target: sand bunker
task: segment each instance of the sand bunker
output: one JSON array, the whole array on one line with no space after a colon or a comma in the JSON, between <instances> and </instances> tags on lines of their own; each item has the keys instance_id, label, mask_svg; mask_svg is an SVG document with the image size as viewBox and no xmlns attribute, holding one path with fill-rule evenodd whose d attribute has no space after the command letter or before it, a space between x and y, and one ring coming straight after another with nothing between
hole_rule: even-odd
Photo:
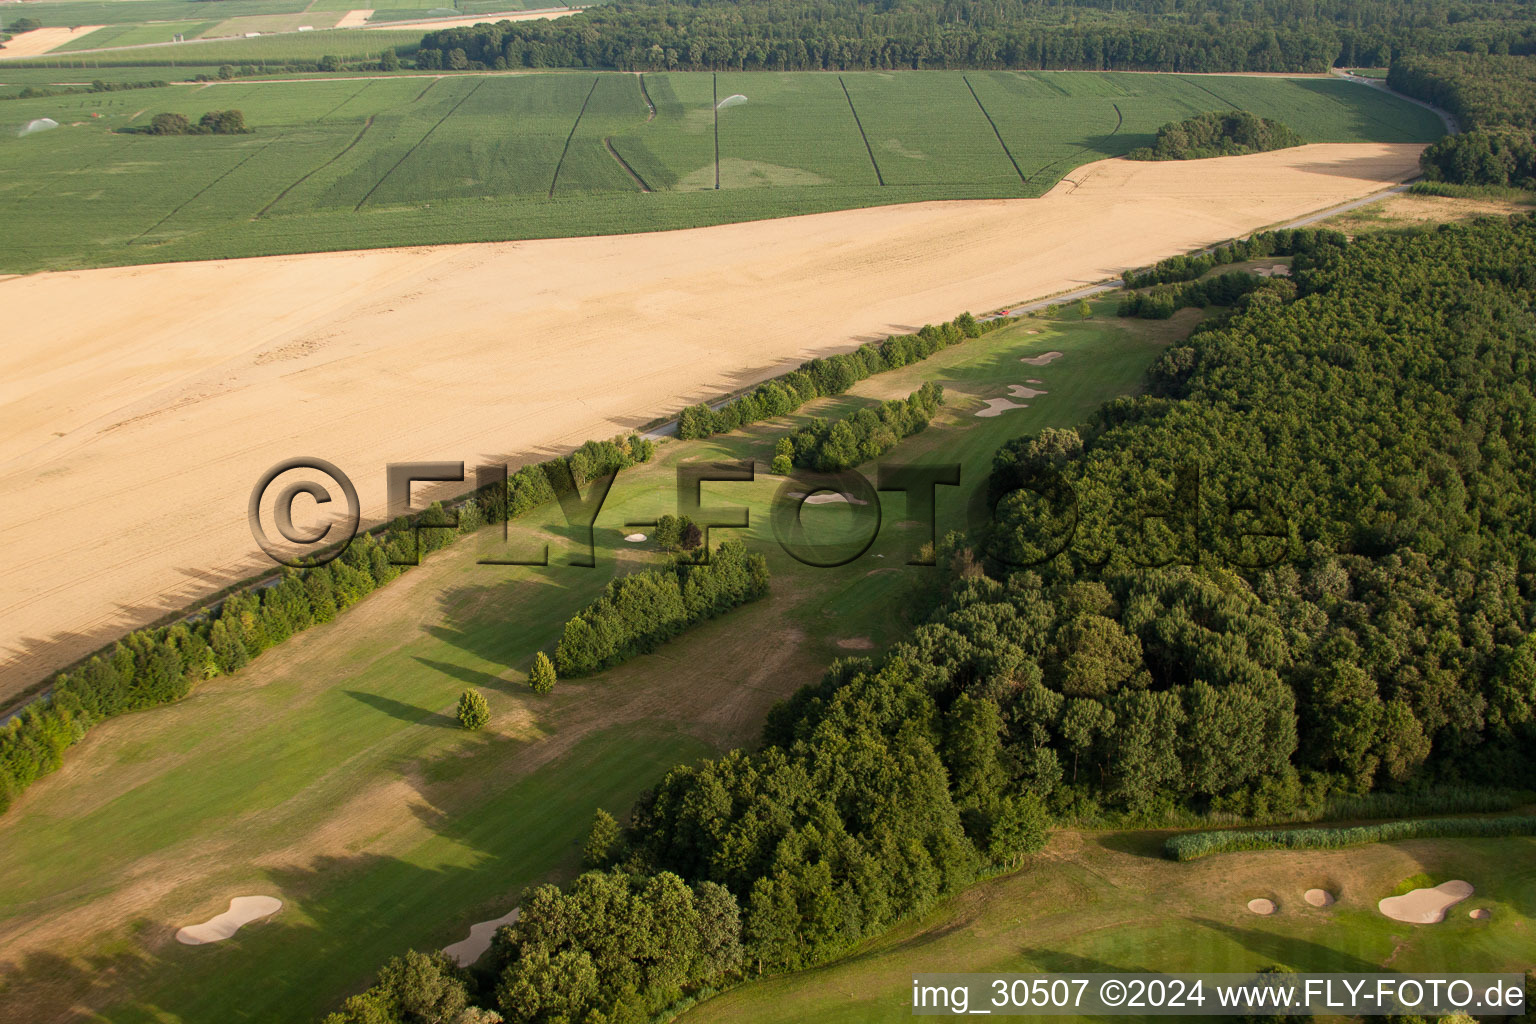
<instances>
[{"instance_id":1,"label":"sand bunker","mask_svg":"<svg viewBox=\"0 0 1536 1024\"><path fill-rule=\"evenodd\" d=\"M1486 908L1475 908L1469 911L1469 917L1474 920L1486 920L1491 918L1491 911Z\"/></svg>"},{"instance_id":2,"label":"sand bunker","mask_svg":"<svg viewBox=\"0 0 1536 1024\"><path fill-rule=\"evenodd\" d=\"M468 938L444 948L442 952L454 960L462 967L468 967L477 961L489 948L496 932L500 927L514 923L518 920L521 908L515 908L509 913L498 918L472 925Z\"/></svg>"},{"instance_id":3,"label":"sand bunker","mask_svg":"<svg viewBox=\"0 0 1536 1024\"><path fill-rule=\"evenodd\" d=\"M1009 388L1009 393L1015 397L1028 399L1049 393L1045 391L1022 385L1012 385Z\"/></svg>"},{"instance_id":4,"label":"sand bunker","mask_svg":"<svg viewBox=\"0 0 1536 1024\"><path fill-rule=\"evenodd\" d=\"M199 945L213 943L228 939L247 923L275 914L283 905L281 900L267 896L244 896L231 899L228 910L202 923L181 928L175 936L178 942L188 945Z\"/></svg>"},{"instance_id":5,"label":"sand bunker","mask_svg":"<svg viewBox=\"0 0 1536 1024\"><path fill-rule=\"evenodd\" d=\"M974 414L978 417L985 418L996 417L1009 410L1027 408L1027 404L1014 402L1005 398L986 400L986 408L979 410Z\"/></svg>"},{"instance_id":6,"label":"sand bunker","mask_svg":"<svg viewBox=\"0 0 1536 1024\"><path fill-rule=\"evenodd\" d=\"M647 536L642 533L633 533L625 536L624 541L631 543L639 543L647 540Z\"/></svg>"},{"instance_id":7,"label":"sand bunker","mask_svg":"<svg viewBox=\"0 0 1536 1024\"><path fill-rule=\"evenodd\" d=\"M734 94L722 100L717 104L716 109L719 110L738 105L745 104L748 100L746 96L741 94Z\"/></svg>"},{"instance_id":8,"label":"sand bunker","mask_svg":"<svg viewBox=\"0 0 1536 1024\"><path fill-rule=\"evenodd\" d=\"M1026 382L1030 384L1034 384L1036 385L1041 384L1044 382L1038 379L1030 378Z\"/></svg>"},{"instance_id":9,"label":"sand bunker","mask_svg":"<svg viewBox=\"0 0 1536 1024\"><path fill-rule=\"evenodd\" d=\"M1443 921L1447 910L1471 896L1475 889L1470 883L1460 880L1452 880L1430 888L1418 888L1404 895L1384 898L1378 904L1381 913L1390 918L1403 922L1429 924Z\"/></svg>"},{"instance_id":10,"label":"sand bunker","mask_svg":"<svg viewBox=\"0 0 1536 1024\"><path fill-rule=\"evenodd\" d=\"M1052 351L1033 357L1022 357L1020 361L1033 366L1043 366L1048 364L1061 357L1063 353L1059 351Z\"/></svg>"},{"instance_id":11,"label":"sand bunker","mask_svg":"<svg viewBox=\"0 0 1536 1024\"><path fill-rule=\"evenodd\" d=\"M804 492L788 492L787 496L794 499L802 499L804 504L811 505L818 505L844 502L853 505L863 506L868 504L867 500L860 499L846 493L832 492L820 492L814 493L807 497Z\"/></svg>"},{"instance_id":12,"label":"sand bunker","mask_svg":"<svg viewBox=\"0 0 1536 1024\"><path fill-rule=\"evenodd\" d=\"M1274 915L1277 911L1277 906L1273 901L1263 898L1256 898L1248 902L1247 909L1252 913L1263 916L1267 916Z\"/></svg>"},{"instance_id":13,"label":"sand bunker","mask_svg":"<svg viewBox=\"0 0 1536 1024\"><path fill-rule=\"evenodd\" d=\"M1314 888L1305 891L1304 898L1308 904L1320 908L1332 905L1335 901L1335 897L1328 891L1321 889Z\"/></svg>"},{"instance_id":14,"label":"sand bunker","mask_svg":"<svg viewBox=\"0 0 1536 1024\"><path fill-rule=\"evenodd\" d=\"M1043 198L915 203L684 230L614 236L430 246L31 274L0 280L8 337L0 352L0 548L34 553L0 565L0 693L14 693L123 634L273 563L258 554L244 512L253 484L268 467L299 452L328 458L353 477L367 522L384 518L386 462L400 460L402 424L431 424L430 448L444 459L473 459L476 452L558 450L612 435L701 396L727 378L743 389L818 355L856 347L882 325L938 323L959 312L1075 289L1156 260L1367 195L1418 172L1419 144L1310 145L1249 156L1162 162L1104 161L1075 189L1065 182ZM466 382L512 378L521 385L519 402ZM36 511L48 508L49 550L38 554ZM418 488L423 502L462 492L465 484Z\"/></svg>"},{"instance_id":15,"label":"sand bunker","mask_svg":"<svg viewBox=\"0 0 1536 1024\"><path fill-rule=\"evenodd\" d=\"M849 650L872 650L875 646L873 642L867 637L851 637L837 640L837 647Z\"/></svg>"}]
</instances>

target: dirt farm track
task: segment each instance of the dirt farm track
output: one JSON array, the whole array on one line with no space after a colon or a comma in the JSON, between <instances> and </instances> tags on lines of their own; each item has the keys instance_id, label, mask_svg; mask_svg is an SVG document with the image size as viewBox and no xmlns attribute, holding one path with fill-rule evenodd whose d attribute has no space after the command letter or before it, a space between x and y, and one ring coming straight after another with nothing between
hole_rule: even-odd
<instances>
[{"instance_id":1,"label":"dirt farm track","mask_svg":"<svg viewBox=\"0 0 1536 1024\"><path fill-rule=\"evenodd\" d=\"M543 456L772 375L797 361L929 322L1069 289L1166 256L1357 198L1415 174L1419 145L1312 145L1254 156L1171 163L1104 161L1079 168L1042 199L913 204L664 233L292 256L39 274L0 281L10 340L0 351L0 605L0 699L118 635L265 567L245 520L249 491L267 467L292 456L318 456L339 465L357 483L365 519L382 514L386 462Z\"/></svg>"}]
</instances>

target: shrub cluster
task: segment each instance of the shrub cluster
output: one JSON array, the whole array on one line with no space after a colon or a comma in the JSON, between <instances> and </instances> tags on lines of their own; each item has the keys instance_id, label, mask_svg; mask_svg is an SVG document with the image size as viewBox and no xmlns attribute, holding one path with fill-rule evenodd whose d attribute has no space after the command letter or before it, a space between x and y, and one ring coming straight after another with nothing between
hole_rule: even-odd
<instances>
[{"instance_id":1,"label":"shrub cluster","mask_svg":"<svg viewBox=\"0 0 1536 1024\"><path fill-rule=\"evenodd\" d=\"M759 554L748 554L740 540L722 542L707 563L679 559L667 567L621 576L610 582L598 599L567 622L554 659L560 678L586 676L650 651L693 625L765 595L769 581L766 560Z\"/></svg>"},{"instance_id":2,"label":"shrub cluster","mask_svg":"<svg viewBox=\"0 0 1536 1024\"><path fill-rule=\"evenodd\" d=\"M1302 145L1304 140L1283 123L1237 110L1223 112L1208 112L1158 128L1154 146L1133 149L1126 154L1127 159L1153 161L1194 159L1255 153Z\"/></svg>"},{"instance_id":3,"label":"shrub cluster","mask_svg":"<svg viewBox=\"0 0 1536 1024\"><path fill-rule=\"evenodd\" d=\"M1212 831L1183 833L1170 837L1164 844L1165 855L1176 861L1186 861L1216 853L1277 849L1333 849L1379 842L1424 838L1480 838L1536 835L1536 816L1509 816L1494 818L1448 818L1403 820L1342 828L1316 828Z\"/></svg>"},{"instance_id":4,"label":"shrub cluster","mask_svg":"<svg viewBox=\"0 0 1536 1024\"><path fill-rule=\"evenodd\" d=\"M827 472L845 469L873 460L905 438L925 429L943 401L943 387L930 380L907 398L884 402L877 408L865 407L833 423L819 418L779 442L773 465L774 472L784 474L793 466Z\"/></svg>"},{"instance_id":5,"label":"shrub cluster","mask_svg":"<svg viewBox=\"0 0 1536 1024\"><path fill-rule=\"evenodd\" d=\"M878 373L912 364L965 339L976 338L1011 321L1001 319L982 322L965 313L945 324L925 326L914 334L892 336L879 343L867 343L853 352L811 360L788 374L763 383L749 393L727 403L716 410L704 403L684 410L679 419L678 436L682 439L697 439L728 432L744 424L787 414L815 398L841 394L858 381Z\"/></svg>"},{"instance_id":6,"label":"shrub cluster","mask_svg":"<svg viewBox=\"0 0 1536 1024\"><path fill-rule=\"evenodd\" d=\"M354 538L336 559L321 567L289 570L276 580L226 597L222 603L172 625L135 631L112 648L52 680L47 692L0 727L0 814L36 779L60 767L64 751L84 736L91 726L111 716L181 699L197 682L239 670L268 648L313 625L327 621L428 554L510 511L513 517L556 497L556 489L651 459L654 443L633 436L617 441L588 442L572 454L524 468L510 477L505 492L482 490L458 509L457 527L442 505L436 502L413 520L398 518L377 538L367 533Z\"/></svg>"},{"instance_id":7,"label":"shrub cluster","mask_svg":"<svg viewBox=\"0 0 1536 1024\"><path fill-rule=\"evenodd\" d=\"M152 117L146 132L151 135L228 134L245 134L252 131L245 126L243 113L238 110L207 111L194 126L184 114L170 112L161 112Z\"/></svg>"}]
</instances>

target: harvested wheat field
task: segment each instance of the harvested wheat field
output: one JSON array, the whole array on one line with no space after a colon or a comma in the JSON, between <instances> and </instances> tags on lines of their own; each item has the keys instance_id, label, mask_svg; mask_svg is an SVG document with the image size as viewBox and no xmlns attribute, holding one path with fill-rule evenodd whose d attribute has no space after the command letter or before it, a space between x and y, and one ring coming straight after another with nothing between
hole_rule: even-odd
<instances>
[{"instance_id":1,"label":"harvested wheat field","mask_svg":"<svg viewBox=\"0 0 1536 1024\"><path fill-rule=\"evenodd\" d=\"M0 281L10 340L0 357L0 541L11 554L0 574L0 695L16 693L73 658L272 563L260 556L245 519L254 482L275 462L299 455L326 458L352 476L367 520L381 517L387 462L480 460L539 456L645 424L656 416L777 374L803 359L920 325L1082 286L1167 256L1364 196L1416 173L1419 145L1311 145L1252 156L1166 163L1100 162L1084 166L1041 199L922 203L661 233L321 254L50 273Z\"/></svg>"},{"instance_id":2,"label":"harvested wheat field","mask_svg":"<svg viewBox=\"0 0 1536 1024\"><path fill-rule=\"evenodd\" d=\"M0 49L0 60L35 56L46 53L75 39L100 29L104 25L89 25L73 27L43 27L16 35Z\"/></svg>"}]
</instances>

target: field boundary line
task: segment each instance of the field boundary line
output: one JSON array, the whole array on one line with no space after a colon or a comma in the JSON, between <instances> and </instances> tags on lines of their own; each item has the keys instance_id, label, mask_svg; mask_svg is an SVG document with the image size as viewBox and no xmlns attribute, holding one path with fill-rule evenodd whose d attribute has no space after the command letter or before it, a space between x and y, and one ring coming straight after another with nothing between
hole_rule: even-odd
<instances>
[{"instance_id":1,"label":"field boundary line","mask_svg":"<svg viewBox=\"0 0 1536 1024\"><path fill-rule=\"evenodd\" d=\"M171 219L217 184L238 170L251 160L262 154L279 140L274 138L251 153L220 174L168 213L128 242L129 246L135 245L148 234Z\"/></svg>"},{"instance_id":2,"label":"field boundary line","mask_svg":"<svg viewBox=\"0 0 1536 1024\"><path fill-rule=\"evenodd\" d=\"M609 153L639 186L644 193L649 193L653 191L644 180L627 162L617 151L613 145L611 137L604 137L603 141L605 147Z\"/></svg>"},{"instance_id":3,"label":"field boundary line","mask_svg":"<svg viewBox=\"0 0 1536 1024\"><path fill-rule=\"evenodd\" d=\"M448 120L459 107L478 91L484 83L484 79L458 101L419 139L407 151L403 156L382 175L359 201L354 208L354 212L358 212L367 201L398 168L444 123ZM422 96L428 90L423 90Z\"/></svg>"},{"instance_id":4,"label":"field boundary line","mask_svg":"<svg viewBox=\"0 0 1536 1024\"><path fill-rule=\"evenodd\" d=\"M645 83L645 76L643 72L638 75L638 83L642 98L648 108L648 115L645 121L648 123L654 119L656 115L656 108L648 93Z\"/></svg>"},{"instance_id":5,"label":"field boundary line","mask_svg":"<svg viewBox=\"0 0 1536 1024\"><path fill-rule=\"evenodd\" d=\"M548 191L548 198L553 199L558 181L559 175L573 138L597 85L600 80L600 76L594 76L593 83L580 108L566 140L552 177L551 184Z\"/></svg>"},{"instance_id":6,"label":"field boundary line","mask_svg":"<svg viewBox=\"0 0 1536 1024\"><path fill-rule=\"evenodd\" d=\"M338 104L319 118L317 118L317 123L321 122L355 99L374 85L377 81L370 81Z\"/></svg>"},{"instance_id":7,"label":"field boundary line","mask_svg":"<svg viewBox=\"0 0 1536 1024\"><path fill-rule=\"evenodd\" d=\"M1002 136L998 128L979 98L969 80L968 75L961 76L981 112L987 120L1000 144L1023 184L1028 185L1028 180L1022 171Z\"/></svg>"},{"instance_id":8,"label":"field boundary line","mask_svg":"<svg viewBox=\"0 0 1536 1024\"><path fill-rule=\"evenodd\" d=\"M1227 105L1227 109L1232 110L1239 110L1244 109L1239 105L1235 104L1206 87L1197 82L1189 81L1187 77L1179 75L1179 79L1205 92Z\"/></svg>"},{"instance_id":9,"label":"field boundary line","mask_svg":"<svg viewBox=\"0 0 1536 1024\"><path fill-rule=\"evenodd\" d=\"M719 119L718 72L712 72L713 123L714 139L715 179L715 190L719 190L721 186L719 130Z\"/></svg>"},{"instance_id":10,"label":"field boundary line","mask_svg":"<svg viewBox=\"0 0 1536 1024\"><path fill-rule=\"evenodd\" d=\"M361 141L361 139L372 126L377 114L369 116L360 130L346 146L321 164L307 172L285 188L270 202L255 215L252 220L261 218L291 192L309 178L332 164L344 156Z\"/></svg>"},{"instance_id":11,"label":"field boundary line","mask_svg":"<svg viewBox=\"0 0 1536 1024\"><path fill-rule=\"evenodd\" d=\"M865 145L877 178L877 182L880 187L884 187L885 183L872 149L848 90L842 76L838 75L838 79L861 137Z\"/></svg>"}]
</instances>

